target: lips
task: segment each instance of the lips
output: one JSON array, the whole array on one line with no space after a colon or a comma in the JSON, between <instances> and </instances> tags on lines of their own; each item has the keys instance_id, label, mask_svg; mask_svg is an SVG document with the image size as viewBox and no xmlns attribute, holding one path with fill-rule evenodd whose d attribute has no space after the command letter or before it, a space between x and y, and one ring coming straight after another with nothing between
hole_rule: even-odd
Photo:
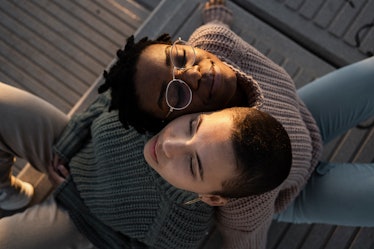
<instances>
[{"instance_id":1,"label":"lips","mask_svg":"<svg viewBox=\"0 0 374 249\"><path fill-rule=\"evenodd\" d=\"M211 74L209 78L211 78L209 92L208 99L211 99L213 94L213 90L215 83L215 66L213 62L210 63L212 64L209 70L210 72L211 70Z\"/></svg>"},{"instance_id":2,"label":"lips","mask_svg":"<svg viewBox=\"0 0 374 249\"><path fill-rule=\"evenodd\" d=\"M156 136L155 135L154 140L151 146L150 147L150 151L151 149L150 153L153 159L156 163L158 163L158 159L156 150L158 138L158 136Z\"/></svg>"}]
</instances>

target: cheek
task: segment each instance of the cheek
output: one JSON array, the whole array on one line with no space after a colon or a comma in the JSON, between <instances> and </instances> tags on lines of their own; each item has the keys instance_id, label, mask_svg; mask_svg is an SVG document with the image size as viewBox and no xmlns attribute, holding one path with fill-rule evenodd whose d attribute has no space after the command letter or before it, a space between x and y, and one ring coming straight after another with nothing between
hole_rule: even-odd
<instances>
[{"instance_id":1,"label":"cheek","mask_svg":"<svg viewBox=\"0 0 374 249\"><path fill-rule=\"evenodd\" d=\"M222 71L223 71L223 74L227 81L228 80L232 80L236 79L236 75L234 71L232 69L222 62L220 62Z\"/></svg>"},{"instance_id":2,"label":"cheek","mask_svg":"<svg viewBox=\"0 0 374 249\"><path fill-rule=\"evenodd\" d=\"M188 188L189 184L189 176L185 173L187 173L186 169L180 165L176 165L171 163L167 163L169 164L162 166L160 171L158 172L164 180L165 180L170 184L177 188L184 189Z\"/></svg>"}]
</instances>

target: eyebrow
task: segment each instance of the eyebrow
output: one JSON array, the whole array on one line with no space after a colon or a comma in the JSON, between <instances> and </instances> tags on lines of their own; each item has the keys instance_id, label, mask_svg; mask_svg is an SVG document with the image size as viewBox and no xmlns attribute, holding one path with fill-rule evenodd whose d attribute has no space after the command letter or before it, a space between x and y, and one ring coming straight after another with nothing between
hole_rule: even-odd
<instances>
[{"instance_id":1,"label":"eyebrow","mask_svg":"<svg viewBox=\"0 0 374 249\"><path fill-rule=\"evenodd\" d=\"M167 82L163 80L159 96L157 103L160 109L163 110L163 105L165 97L166 88L167 86ZM164 51L165 53L165 62L166 66L170 67L170 53L168 52L168 48L172 47L169 45L170 46L166 46Z\"/></svg>"},{"instance_id":2,"label":"eyebrow","mask_svg":"<svg viewBox=\"0 0 374 249\"><path fill-rule=\"evenodd\" d=\"M165 99L165 95L167 84L167 82L165 81L163 81L162 84L159 96L157 103L160 109L163 110L163 105L164 101L163 100Z\"/></svg>"},{"instance_id":3,"label":"eyebrow","mask_svg":"<svg viewBox=\"0 0 374 249\"><path fill-rule=\"evenodd\" d=\"M172 47L169 45L165 47L165 63L168 67L169 66L171 65L170 60L170 53L168 49Z\"/></svg>"},{"instance_id":4,"label":"eyebrow","mask_svg":"<svg viewBox=\"0 0 374 249\"><path fill-rule=\"evenodd\" d=\"M202 181L204 180L204 169L203 169L201 161L199 156L196 152L197 161L198 161L199 174ZM197 133L200 126L203 120L203 118L201 114L199 116L198 122L195 133Z\"/></svg>"}]
</instances>

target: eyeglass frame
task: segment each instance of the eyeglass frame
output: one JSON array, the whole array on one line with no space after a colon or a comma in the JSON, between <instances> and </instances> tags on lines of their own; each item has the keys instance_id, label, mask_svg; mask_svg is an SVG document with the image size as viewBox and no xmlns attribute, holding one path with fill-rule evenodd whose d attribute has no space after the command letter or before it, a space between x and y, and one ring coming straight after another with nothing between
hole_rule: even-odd
<instances>
[{"instance_id":1,"label":"eyeglass frame","mask_svg":"<svg viewBox=\"0 0 374 249\"><path fill-rule=\"evenodd\" d=\"M193 52L194 56L191 68L195 62L196 58L196 52L193 46L186 41L182 40L180 36L172 45L169 54L170 60L173 67L172 70L172 80L169 81L166 88L165 93L165 99L167 104L170 109L164 120L166 120L169 116L174 110L182 110L188 107L192 101L192 95L193 97L192 91L189 85L184 81L175 77L175 72L176 70L180 70L185 71L191 67L177 67L174 62L173 59L172 53L173 49L178 42L183 42L185 46L190 46ZM177 82L181 84L186 86L189 91L190 95L190 98L188 102L185 106L181 107L174 107L169 103L168 98L168 91L170 86L173 82Z\"/></svg>"}]
</instances>

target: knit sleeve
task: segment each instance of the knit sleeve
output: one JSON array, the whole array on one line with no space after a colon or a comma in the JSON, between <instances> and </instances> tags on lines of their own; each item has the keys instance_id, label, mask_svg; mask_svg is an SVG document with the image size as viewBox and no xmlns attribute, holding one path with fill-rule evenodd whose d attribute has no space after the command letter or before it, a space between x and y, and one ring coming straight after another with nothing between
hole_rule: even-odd
<instances>
[{"instance_id":1,"label":"knit sleeve","mask_svg":"<svg viewBox=\"0 0 374 249\"><path fill-rule=\"evenodd\" d=\"M210 52L217 56L225 62L229 62L230 64L237 65L238 54L237 53L243 49L240 47L242 44L241 38L234 33L229 27L218 22L211 22L197 28L192 34L189 39L189 43L196 47Z\"/></svg>"},{"instance_id":2,"label":"knit sleeve","mask_svg":"<svg viewBox=\"0 0 374 249\"><path fill-rule=\"evenodd\" d=\"M79 231L83 234L99 249L105 249L109 248L114 249L121 249L125 248L132 249L146 249L148 247L135 239L130 238L116 231L104 224L92 214L83 201L70 175L53 193L56 201L58 203L68 210L70 218L71 218Z\"/></svg>"},{"instance_id":3,"label":"knit sleeve","mask_svg":"<svg viewBox=\"0 0 374 249\"><path fill-rule=\"evenodd\" d=\"M217 224L223 238L223 249L266 249L267 233L271 224L274 211L274 203L279 190L276 189L261 195L231 200L227 205L220 207L217 213Z\"/></svg>"},{"instance_id":4,"label":"knit sleeve","mask_svg":"<svg viewBox=\"0 0 374 249\"><path fill-rule=\"evenodd\" d=\"M90 137L90 127L94 119L107 109L110 103L110 99L109 94L105 93L99 96L87 109L86 111L75 115L71 118L67 126L60 137L56 144L54 145L53 150L63 161L69 162L71 158L82 146Z\"/></svg>"},{"instance_id":5,"label":"knit sleeve","mask_svg":"<svg viewBox=\"0 0 374 249\"><path fill-rule=\"evenodd\" d=\"M220 22L229 26L231 24L232 20L232 11L225 6L223 5L217 5L204 9L203 14L204 23L215 22Z\"/></svg>"}]
</instances>

